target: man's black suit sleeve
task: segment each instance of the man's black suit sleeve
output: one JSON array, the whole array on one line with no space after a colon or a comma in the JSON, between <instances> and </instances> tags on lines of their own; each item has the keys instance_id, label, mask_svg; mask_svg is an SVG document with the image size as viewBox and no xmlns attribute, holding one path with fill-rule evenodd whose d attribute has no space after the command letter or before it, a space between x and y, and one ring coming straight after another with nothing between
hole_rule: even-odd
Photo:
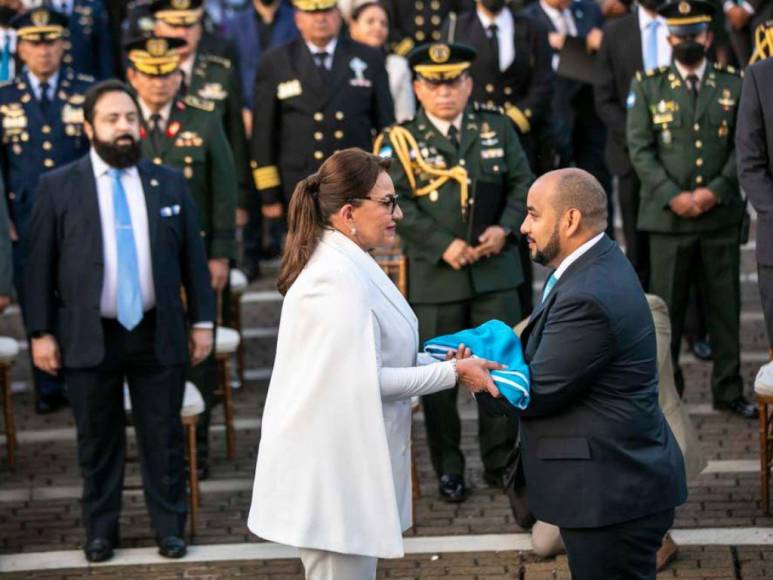
<instances>
[{"instance_id":1,"label":"man's black suit sleeve","mask_svg":"<svg viewBox=\"0 0 773 580\"><path fill-rule=\"evenodd\" d=\"M58 275L57 218L53 193L56 189L44 175L39 182L36 194L36 199L30 219L29 231L34 233L21 242L27 246L27 261L25 266L24 295L24 318L28 336L40 332L51 333L55 332L55 320L56 312L55 289Z\"/></svg>"},{"instance_id":2,"label":"man's black suit sleeve","mask_svg":"<svg viewBox=\"0 0 773 580\"><path fill-rule=\"evenodd\" d=\"M532 77L529 89L522 99L518 100L515 104L522 111L531 110L534 121L541 121L549 115L550 105L552 101L555 76L552 67L552 51L548 39L548 31L546 27L536 20L532 20L528 22L531 29L531 49L529 57L533 63L532 70Z\"/></svg>"},{"instance_id":3,"label":"man's black suit sleeve","mask_svg":"<svg viewBox=\"0 0 773 580\"><path fill-rule=\"evenodd\" d=\"M609 27L605 27L602 43L596 61L596 80L594 88L595 106L599 117L607 128L612 133L613 141L624 146L625 142L626 120L624 105L627 95L618 94L613 61L613 50Z\"/></svg>"},{"instance_id":4,"label":"man's black suit sleeve","mask_svg":"<svg viewBox=\"0 0 773 580\"><path fill-rule=\"evenodd\" d=\"M198 213L192 197L187 191L187 184L184 178L180 173L177 189L184 192L181 196L181 202L184 227L184 243L181 260L182 283L186 293L187 301L188 318L191 323L202 322L211 322L216 320L216 306L215 295L211 285L206 253L200 231Z\"/></svg>"},{"instance_id":5,"label":"man's black suit sleeve","mask_svg":"<svg viewBox=\"0 0 773 580\"><path fill-rule=\"evenodd\" d=\"M375 60L371 63L375 68L373 98L372 108L373 114L372 120L374 129L379 133L388 127L395 123L394 110L394 106L391 94L388 75L384 63Z\"/></svg>"},{"instance_id":6,"label":"man's black suit sleeve","mask_svg":"<svg viewBox=\"0 0 773 580\"><path fill-rule=\"evenodd\" d=\"M252 167L255 186L264 204L278 203L283 201L283 196L278 165L278 119L280 112L276 94L277 86L272 74L273 65L276 61L277 52L271 51L267 57L262 58L256 74L254 88L253 125L251 148Z\"/></svg>"},{"instance_id":7,"label":"man's black suit sleeve","mask_svg":"<svg viewBox=\"0 0 773 580\"><path fill-rule=\"evenodd\" d=\"M773 213L773 175L771 175L771 156L773 152L767 150L765 119L763 117L760 89L764 84L757 79L758 69L755 65L748 69L744 80L737 119L736 142L738 173L741 186L758 212ZM773 119L770 119L768 130L773 130ZM773 71L769 66L768 71Z\"/></svg>"}]
</instances>

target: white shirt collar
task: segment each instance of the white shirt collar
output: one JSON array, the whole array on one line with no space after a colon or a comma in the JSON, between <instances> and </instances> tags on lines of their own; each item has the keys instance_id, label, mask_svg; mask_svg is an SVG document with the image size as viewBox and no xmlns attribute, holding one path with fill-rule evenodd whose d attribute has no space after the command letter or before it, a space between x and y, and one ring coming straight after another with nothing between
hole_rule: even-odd
<instances>
[{"instance_id":1,"label":"white shirt collar","mask_svg":"<svg viewBox=\"0 0 773 580\"><path fill-rule=\"evenodd\" d=\"M335 51L337 44L337 37L334 37L323 49L314 44L309 42L305 42L312 55L323 51L327 53L329 57L332 57Z\"/></svg>"},{"instance_id":2,"label":"white shirt collar","mask_svg":"<svg viewBox=\"0 0 773 580\"><path fill-rule=\"evenodd\" d=\"M704 58L702 63L697 69L693 71L689 71L682 65L678 61L674 60L674 63L681 77L682 77L685 81L690 74L694 74L698 77L699 83L701 83L706 71L707 65L707 60L708 59Z\"/></svg>"},{"instance_id":3,"label":"white shirt collar","mask_svg":"<svg viewBox=\"0 0 773 580\"><path fill-rule=\"evenodd\" d=\"M640 7L637 9L638 15L639 25L641 32L645 32L650 23L654 21L658 21L661 26L666 26L665 18L661 16L656 14L654 17L646 11Z\"/></svg>"},{"instance_id":4,"label":"white shirt collar","mask_svg":"<svg viewBox=\"0 0 773 580\"><path fill-rule=\"evenodd\" d=\"M560 279L567 269L583 255L587 252L604 237L605 233L603 232L583 244L563 260L553 274L556 280Z\"/></svg>"},{"instance_id":5,"label":"white shirt collar","mask_svg":"<svg viewBox=\"0 0 773 580\"><path fill-rule=\"evenodd\" d=\"M37 76L28 69L26 71L33 91L37 98L40 98L41 94L41 90L40 86L42 82ZM46 81L49 86L49 97L55 95L56 87L58 86L58 82L60 71L58 70Z\"/></svg>"},{"instance_id":6,"label":"white shirt collar","mask_svg":"<svg viewBox=\"0 0 773 580\"><path fill-rule=\"evenodd\" d=\"M451 124L455 126L461 139L461 133L463 114L462 112L452 121L443 120L425 111L425 113L430 122L438 129L443 136L447 136Z\"/></svg>"},{"instance_id":7,"label":"white shirt collar","mask_svg":"<svg viewBox=\"0 0 773 580\"><path fill-rule=\"evenodd\" d=\"M479 7L477 8L476 12L483 26L484 30L488 31L489 26L492 24L496 24L498 28L498 31L502 31L512 20L512 15L509 10L507 5L506 5L493 19Z\"/></svg>"},{"instance_id":8,"label":"white shirt collar","mask_svg":"<svg viewBox=\"0 0 773 580\"><path fill-rule=\"evenodd\" d=\"M196 52L192 52L189 56L185 61L181 62L179 67L183 74L185 83L188 87L191 83L191 80L193 72L193 68L195 63L196 57Z\"/></svg>"},{"instance_id":9,"label":"white shirt collar","mask_svg":"<svg viewBox=\"0 0 773 580\"><path fill-rule=\"evenodd\" d=\"M101 177L108 173L113 168L99 156L94 147L92 146L89 152L95 178ZM138 172L135 165L124 170L127 176L137 176Z\"/></svg>"},{"instance_id":10,"label":"white shirt collar","mask_svg":"<svg viewBox=\"0 0 773 580\"><path fill-rule=\"evenodd\" d=\"M571 15L571 11L568 7L564 12L553 7L548 4L544 0L540 0L539 4L552 20L561 19L563 18L563 14L567 12Z\"/></svg>"},{"instance_id":11,"label":"white shirt collar","mask_svg":"<svg viewBox=\"0 0 773 580\"><path fill-rule=\"evenodd\" d=\"M171 110L174 100L172 100L159 110L157 114L160 114L163 128L167 126L171 114ZM153 114L149 107L145 103L142 99L138 99L143 117L144 120L149 123L152 115Z\"/></svg>"}]
</instances>

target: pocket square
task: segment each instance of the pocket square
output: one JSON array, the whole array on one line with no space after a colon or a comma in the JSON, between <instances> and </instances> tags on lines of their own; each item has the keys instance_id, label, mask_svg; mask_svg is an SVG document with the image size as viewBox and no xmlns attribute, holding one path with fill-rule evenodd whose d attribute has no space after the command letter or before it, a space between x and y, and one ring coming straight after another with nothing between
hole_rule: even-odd
<instances>
[{"instance_id":1,"label":"pocket square","mask_svg":"<svg viewBox=\"0 0 773 580\"><path fill-rule=\"evenodd\" d=\"M160 215L163 217L170 217L174 215L178 215L180 212L180 204L175 204L175 205L163 207L160 210Z\"/></svg>"}]
</instances>

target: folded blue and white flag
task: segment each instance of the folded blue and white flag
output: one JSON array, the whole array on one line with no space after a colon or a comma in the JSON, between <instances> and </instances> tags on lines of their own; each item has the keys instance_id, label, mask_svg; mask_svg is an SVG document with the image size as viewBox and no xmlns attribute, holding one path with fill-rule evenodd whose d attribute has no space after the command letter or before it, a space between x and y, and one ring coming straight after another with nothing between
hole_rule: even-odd
<instances>
[{"instance_id":1,"label":"folded blue and white flag","mask_svg":"<svg viewBox=\"0 0 773 580\"><path fill-rule=\"evenodd\" d=\"M511 327L498 320L491 320L475 328L429 339L424 344L424 351L437 360L444 360L448 351L454 350L462 343L471 350L474 356L494 361L507 366L507 369L490 371L492 378L502 395L515 407L522 410L528 406L530 399L530 371L524 359L520 340Z\"/></svg>"}]
</instances>

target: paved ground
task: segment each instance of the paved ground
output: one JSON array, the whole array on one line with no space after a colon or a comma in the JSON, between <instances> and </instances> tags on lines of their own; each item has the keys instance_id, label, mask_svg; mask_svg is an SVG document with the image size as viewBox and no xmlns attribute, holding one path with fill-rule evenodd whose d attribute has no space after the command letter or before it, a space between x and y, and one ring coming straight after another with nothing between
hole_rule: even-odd
<instances>
[{"instance_id":1,"label":"paved ground","mask_svg":"<svg viewBox=\"0 0 773 580\"><path fill-rule=\"evenodd\" d=\"M73 419L68 409L45 418L34 414L27 382L30 367L23 354L14 370L14 400L20 443L17 468L12 472L6 465L4 446L0 444L0 576L11 579L34 578L264 578L273 580L303 578L300 564L293 554L255 539L245 527L264 399L276 340L276 328L281 304L270 276L251 287L242 304L247 354L247 380L236 393L237 427L237 458L226 461L222 426L214 429L211 479L202 484L203 497L199 530L188 559L179 563L161 562L154 554L154 543L140 488L126 491L121 525L122 546L113 565L87 568L79 550L84 539L79 516L80 479L77 469ZM659 577L751 579L773 577L773 517L763 516L759 500L758 424L712 411L708 383L710 365L684 357L688 388L685 400L710 463L706 471L691 484L689 501L678 510L675 528L682 547L678 561ZM421 412L415 416L415 439L422 494L416 505L416 529L407 535L407 555L403 560L382 562L379 573L383 578L510 578L527 579L570 578L564 557L541 561L531 553L528 538L513 522L503 494L482 484L476 439L476 411L469 398L459 398L464 430L463 445L468 459L467 478L473 492L465 504L453 506L439 501L430 467ZM742 370L749 394L756 370L767 358L767 347L757 290L752 248L743 250ZM0 317L0 335L22 336L17 312ZM134 461L127 467L127 483L139 486L138 466ZM137 456L130 431L130 456ZM215 414L215 425L223 423L219 408Z\"/></svg>"}]
</instances>

